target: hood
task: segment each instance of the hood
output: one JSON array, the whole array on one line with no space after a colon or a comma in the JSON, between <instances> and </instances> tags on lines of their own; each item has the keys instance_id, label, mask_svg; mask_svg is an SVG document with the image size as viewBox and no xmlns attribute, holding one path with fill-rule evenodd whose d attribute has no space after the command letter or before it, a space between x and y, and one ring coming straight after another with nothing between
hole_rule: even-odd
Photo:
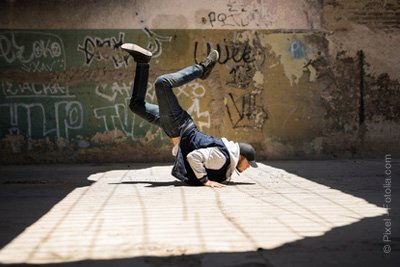
<instances>
[{"instance_id":1,"label":"hood","mask_svg":"<svg viewBox=\"0 0 400 267\"><path fill-rule=\"evenodd\" d=\"M225 138L221 138L221 139L227 148L229 152L230 158L230 164L228 167L227 173L226 174L226 178L228 178L229 179L234 171L238 163L240 154L239 144L232 141L229 141Z\"/></svg>"}]
</instances>

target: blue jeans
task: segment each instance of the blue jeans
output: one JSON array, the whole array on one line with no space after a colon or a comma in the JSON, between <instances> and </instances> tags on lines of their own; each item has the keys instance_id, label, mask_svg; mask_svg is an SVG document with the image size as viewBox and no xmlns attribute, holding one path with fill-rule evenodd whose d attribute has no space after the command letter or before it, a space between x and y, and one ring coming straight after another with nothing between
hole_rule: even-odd
<instances>
[{"instance_id":1,"label":"blue jeans","mask_svg":"<svg viewBox=\"0 0 400 267\"><path fill-rule=\"evenodd\" d=\"M201 76L202 74L202 68L198 65L194 65L174 73L163 75L157 78L155 82L155 89L158 102L158 105L147 103L145 101L149 71L149 64L137 64L136 72L130 104L130 108L135 114L153 124L162 128L167 135L171 138L179 137L181 128L191 117L180 105L172 89L172 88L181 86Z\"/></svg>"}]
</instances>

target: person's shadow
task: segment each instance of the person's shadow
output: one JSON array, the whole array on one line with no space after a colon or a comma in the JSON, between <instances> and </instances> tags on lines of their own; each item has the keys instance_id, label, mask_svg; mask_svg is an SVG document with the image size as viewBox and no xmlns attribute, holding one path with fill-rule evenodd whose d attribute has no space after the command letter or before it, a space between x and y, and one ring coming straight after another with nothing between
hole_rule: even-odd
<instances>
[{"instance_id":1,"label":"person's shadow","mask_svg":"<svg viewBox=\"0 0 400 267\"><path fill-rule=\"evenodd\" d=\"M175 180L176 181L168 181L164 182L158 181L128 181L112 182L108 184L149 184L149 185L144 187L167 187L172 186L177 187L181 187L183 186L188 187L194 186L183 182ZM228 182L221 183L227 186L247 185L254 185L257 183L239 182L230 181Z\"/></svg>"}]
</instances>

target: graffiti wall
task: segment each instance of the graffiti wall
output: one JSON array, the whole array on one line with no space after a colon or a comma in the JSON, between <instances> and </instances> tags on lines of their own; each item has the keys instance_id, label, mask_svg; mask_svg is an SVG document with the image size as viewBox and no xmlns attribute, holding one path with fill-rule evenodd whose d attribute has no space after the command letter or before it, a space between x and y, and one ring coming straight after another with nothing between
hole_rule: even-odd
<instances>
[{"instance_id":1,"label":"graffiti wall","mask_svg":"<svg viewBox=\"0 0 400 267\"><path fill-rule=\"evenodd\" d=\"M381 6L371 4L346 6L345 1L333 1L323 6L317 1L301 2L303 8L309 8L309 17L294 16L306 29L294 29L294 24L286 25L288 29L279 29L284 23L278 19L284 9L269 1L229 1L214 8L193 10L197 29L165 29L157 26L157 17L146 23L146 10L141 3L131 9L131 20L135 27L110 29L29 29L4 27L0 32L0 152L3 163L28 162L119 162L172 161L172 143L163 131L132 113L129 107L136 67L133 59L120 48L122 44L128 42L136 43L152 52L146 102L158 104L153 84L157 77L200 62L214 48L220 53L220 60L208 80L197 79L174 90L182 107L188 111L201 131L220 137L252 143L256 148L258 156L265 159L286 158L322 158L364 156L376 156L382 153L399 153L393 146L399 131L398 122L399 78L394 67L399 57L392 59L393 64L374 64L374 48L347 40L331 21L337 20L337 14L331 10L343 10L352 26L359 27L372 9L391 9L381 13L385 16L396 12L397 4ZM393 43L398 37L396 23L380 25L379 19L370 19L368 23L388 31ZM175 24L176 16L171 14L163 18ZM386 51L380 56L390 57L391 53ZM318 12L326 14L322 22ZM391 47L392 54L398 48Z\"/></svg>"}]
</instances>

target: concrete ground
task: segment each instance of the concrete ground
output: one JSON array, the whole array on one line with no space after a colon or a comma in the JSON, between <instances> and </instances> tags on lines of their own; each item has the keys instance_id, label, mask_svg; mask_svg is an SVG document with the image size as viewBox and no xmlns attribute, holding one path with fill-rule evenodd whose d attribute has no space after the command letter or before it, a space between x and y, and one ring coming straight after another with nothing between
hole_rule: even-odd
<instances>
[{"instance_id":1,"label":"concrete ground","mask_svg":"<svg viewBox=\"0 0 400 267\"><path fill-rule=\"evenodd\" d=\"M400 261L399 164L392 159L389 166L384 159L376 160L282 161L263 162L258 169L250 169L239 176L235 175L230 183L224 188L189 187L170 176L171 165L156 164L26 165L0 166L0 264L6 265L75 266L293 266L397 266Z\"/></svg>"}]
</instances>

